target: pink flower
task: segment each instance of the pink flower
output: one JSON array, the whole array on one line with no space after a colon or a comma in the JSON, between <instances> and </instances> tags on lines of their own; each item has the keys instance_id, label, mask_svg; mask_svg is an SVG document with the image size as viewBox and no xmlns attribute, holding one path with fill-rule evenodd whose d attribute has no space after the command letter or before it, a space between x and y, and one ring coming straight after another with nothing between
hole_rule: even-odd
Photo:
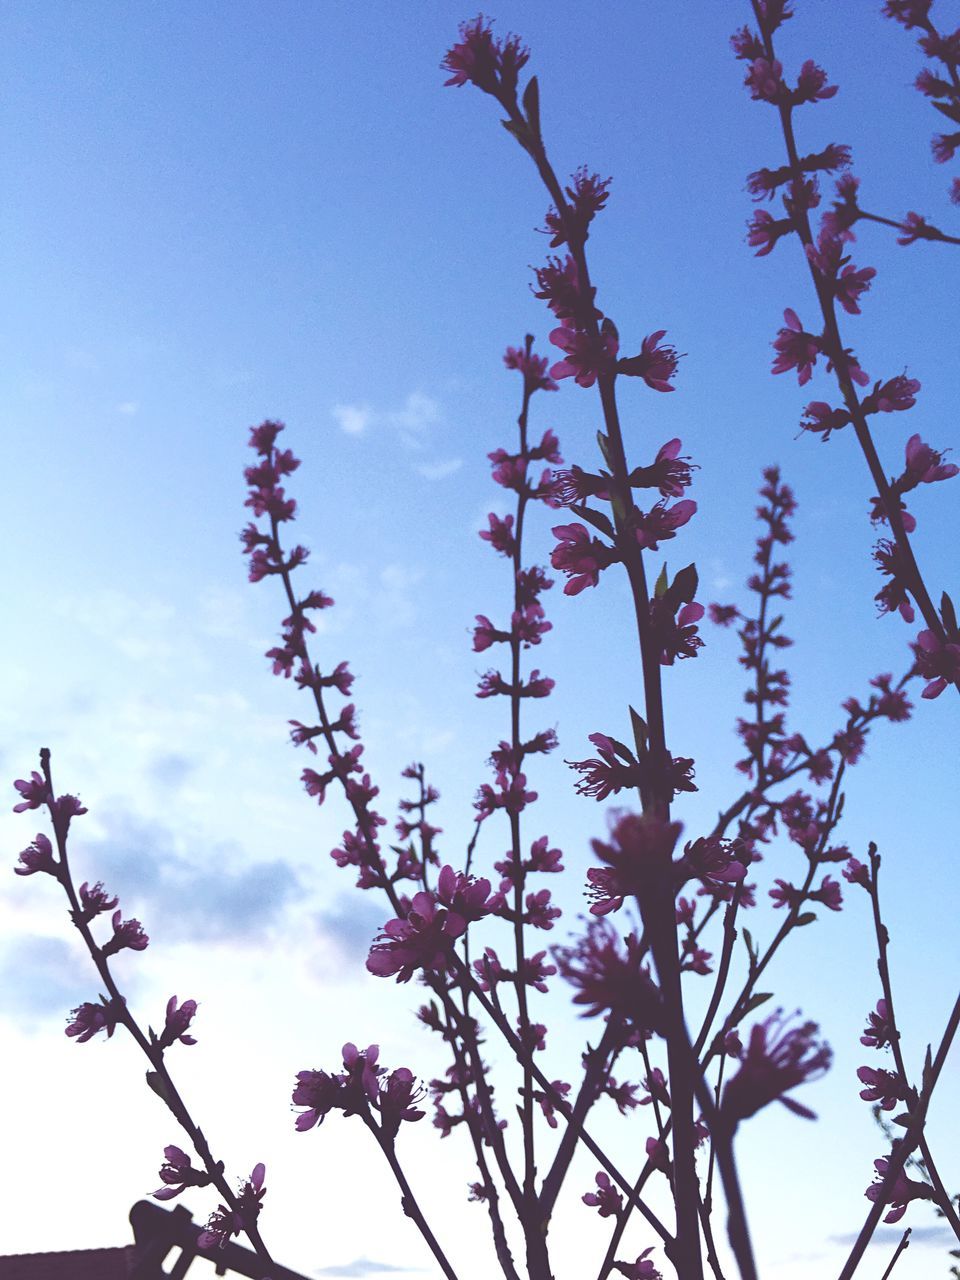
<instances>
[{"instance_id":1,"label":"pink flower","mask_svg":"<svg viewBox=\"0 0 960 1280\"><path fill-rule=\"evenodd\" d=\"M646 1249L636 1258L634 1263L614 1262L614 1269L618 1271L629 1280L662 1280L662 1274L655 1266L652 1260L648 1256L653 1250L653 1245ZM650 1142L648 1141L648 1155L650 1155ZM656 1140L651 1140L658 1146Z\"/></svg>"},{"instance_id":2,"label":"pink flower","mask_svg":"<svg viewBox=\"0 0 960 1280\"><path fill-rule=\"evenodd\" d=\"M785 327L780 329L773 345L778 354L772 366L772 373L777 374L796 368L798 372L798 381L801 386L809 381L818 356L822 351L821 340L813 335L805 332L795 312L789 308L784 311Z\"/></svg>"},{"instance_id":3,"label":"pink flower","mask_svg":"<svg viewBox=\"0 0 960 1280\"><path fill-rule=\"evenodd\" d=\"M209 1217L205 1230L197 1236L197 1248L202 1249L222 1248L231 1236L236 1235L254 1225L261 1210L261 1201L266 1192L264 1185L265 1166L260 1162L254 1168L250 1178L241 1185L237 1198L238 1208L233 1211L222 1205Z\"/></svg>"},{"instance_id":4,"label":"pink flower","mask_svg":"<svg viewBox=\"0 0 960 1280\"><path fill-rule=\"evenodd\" d=\"M932 699L938 697L948 685L960 681L960 644L952 643L943 643L931 630L924 630L918 634L914 649L917 670L922 677L929 680L921 696L926 699Z\"/></svg>"},{"instance_id":5,"label":"pink flower","mask_svg":"<svg viewBox=\"0 0 960 1280\"><path fill-rule=\"evenodd\" d=\"M16 780L13 785L23 798L21 802L13 807L13 812L18 813L31 809L36 809L48 802L49 792L45 780L39 772L33 771L29 780Z\"/></svg>"},{"instance_id":6,"label":"pink flower","mask_svg":"<svg viewBox=\"0 0 960 1280\"><path fill-rule=\"evenodd\" d=\"M277 435L285 429L284 424L278 421L267 420L258 426L250 428L250 435L249 446L257 451L261 456L269 457L274 445Z\"/></svg>"},{"instance_id":7,"label":"pink flower","mask_svg":"<svg viewBox=\"0 0 960 1280\"><path fill-rule=\"evenodd\" d=\"M159 1174L164 1186L151 1194L158 1200L169 1200L178 1195L189 1186L207 1186L211 1181L210 1175L192 1167L190 1156L173 1144L164 1148L165 1163L160 1167Z\"/></svg>"},{"instance_id":8,"label":"pink flower","mask_svg":"<svg viewBox=\"0 0 960 1280\"><path fill-rule=\"evenodd\" d=\"M682 827L680 823L668 823L649 815L625 813L615 809L607 816L611 831L610 844L594 839L591 843L594 853L606 864L606 868L588 870L588 879L591 885L590 894L595 900L590 909L592 915L603 915L620 907L627 896L642 895L653 874L662 874L664 864L668 864Z\"/></svg>"},{"instance_id":9,"label":"pink flower","mask_svg":"<svg viewBox=\"0 0 960 1280\"><path fill-rule=\"evenodd\" d=\"M908 1203L914 1199L934 1199L933 1189L926 1184L909 1179L901 1167L884 1198L884 1204L888 1204L892 1207L883 1220L887 1223L897 1222L904 1216ZM883 1157L874 1161L877 1180L865 1192L865 1196L874 1203L880 1198L882 1184L885 1179L889 1165L889 1157Z\"/></svg>"},{"instance_id":10,"label":"pink flower","mask_svg":"<svg viewBox=\"0 0 960 1280\"><path fill-rule=\"evenodd\" d=\"M864 864L854 857L850 857L847 861L842 873L844 877L852 884L857 883L870 892L871 880L869 868Z\"/></svg>"},{"instance_id":11,"label":"pink flower","mask_svg":"<svg viewBox=\"0 0 960 1280\"><path fill-rule=\"evenodd\" d=\"M185 1000L178 1008L176 995L170 997L166 1009L164 1029L157 1043L161 1050L172 1046L176 1041L189 1046L196 1044L195 1038L187 1033L197 1010L197 1000Z\"/></svg>"},{"instance_id":12,"label":"pink flower","mask_svg":"<svg viewBox=\"0 0 960 1280\"><path fill-rule=\"evenodd\" d=\"M736 57L743 60L752 61L759 57L764 56L764 46L762 40L746 26L736 31L730 39L730 43Z\"/></svg>"},{"instance_id":13,"label":"pink flower","mask_svg":"<svg viewBox=\"0 0 960 1280\"><path fill-rule=\"evenodd\" d=\"M122 949L131 949L137 951L142 951L148 946L149 940L138 920L132 918L125 921L121 921L121 913L118 909L113 915L112 920L114 933L112 937L102 948L101 953L105 957L115 954Z\"/></svg>"},{"instance_id":14,"label":"pink flower","mask_svg":"<svg viewBox=\"0 0 960 1280\"><path fill-rule=\"evenodd\" d=\"M578 385L588 388L594 385L598 376L610 370L619 348L619 342L612 328L605 323L598 338L566 321L562 325L550 332L550 341L566 353L566 358L553 365L550 371L551 376L557 380L573 376Z\"/></svg>"},{"instance_id":15,"label":"pink flower","mask_svg":"<svg viewBox=\"0 0 960 1280\"><path fill-rule=\"evenodd\" d=\"M564 762L582 775L574 786L578 794L595 797L599 801L627 787L639 787L642 777L639 765L631 755L626 763L616 757L623 754L623 749L611 739L601 733L589 734L589 739L598 749L599 759Z\"/></svg>"},{"instance_id":16,"label":"pink flower","mask_svg":"<svg viewBox=\"0 0 960 1280\"><path fill-rule=\"evenodd\" d=\"M723 1095L722 1112L734 1124L751 1116L772 1101L779 1101L796 1114L806 1118L815 1118L813 1112L793 1099L784 1096L787 1091L826 1072L832 1060L832 1053L826 1044L816 1042L817 1024L809 1022L790 1028L779 1010L763 1021L754 1025L737 1074L726 1085Z\"/></svg>"},{"instance_id":17,"label":"pink flower","mask_svg":"<svg viewBox=\"0 0 960 1280\"><path fill-rule=\"evenodd\" d=\"M380 1113L382 1130L390 1140L395 1139L402 1121L415 1122L426 1114L415 1106L424 1095L425 1091L408 1068L400 1067L391 1072L386 1078L378 1096L378 1109Z\"/></svg>"},{"instance_id":18,"label":"pink flower","mask_svg":"<svg viewBox=\"0 0 960 1280\"><path fill-rule=\"evenodd\" d=\"M624 1024L625 1029L648 1033L659 1029L663 1025L660 994L642 960L639 942L634 933L622 940L609 920L590 920L587 933L574 947L554 947L554 954L562 977L578 990L573 1002L585 1006L583 1017L607 1014Z\"/></svg>"},{"instance_id":19,"label":"pink flower","mask_svg":"<svg viewBox=\"0 0 960 1280\"><path fill-rule=\"evenodd\" d=\"M904 246L909 245L923 239L929 239L934 238L935 234L925 218L917 213L909 211L901 224L902 234L897 237L897 243Z\"/></svg>"},{"instance_id":20,"label":"pink flower","mask_svg":"<svg viewBox=\"0 0 960 1280\"><path fill-rule=\"evenodd\" d=\"M882 9L883 16L893 19L903 24L907 30L917 26L926 26L932 0L886 0Z\"/></svg>"},{"instance_id":21,"label":"pink flower","mask_svg":"<svg viewBox=\"0 0 960 1280\"><path fill-rule=\"evenodd\" d=\"M494 550L505 556L510 557L515 553L515 542L513 534L514 517L508 514L503 520L492 512L488 514L489 530L479 530L479 536L490 543Z\"/></svg>"},{"instance_id":22,"label":"pink flower","mask_svg":"<svg viewBox=\"0 0 960 1280\"><path fill-rule=\"evenodd\" d=\"M918 433L908 439L906 447L906 470L904 479L909 479L911 488L920 483L932 483L950 478L958 474L960 470L956 464L943 462L943 453L935 451L928 445L922 442Z\"/></svg>"},{"instance_id":23,"label":"pink flower","mask_svg":"<svg viewBox=\"0 0 960 1280\"><path fill-rule=\"evenodd\" d=\"M866 1046L878 1049L891 1042L893 1035L893 1030L889 1015L888 1005L885 999L881 998L877 1003L875 1012L869 1012L867 1026L859 1042Z\"/></svg>"},{"instance_id":24,"label":"pink flower","mask_svg":"<svg viewBox=\"0 0 960 1280\"><path fill-rule=\"evenodd\" d=\"M44 872L59 878L61 864L54 856L51 842L47 836L42 833L38 833L33 843L20 852L18 860L22 865L13 868L15 873L22 876L30 875L40 872Z\"/></svg>"},{"instance_id":25,"label":"pink flower","mask_svg":"<svg viewBox=\"0 0 960 1280\"><path fill-rule=\"evenodd\" d=\"M607 1173L600 1171L595 1176L595 1181L599 1191L585 1193L581 1198L583 1202L589 1206L598 1208L599 1216L604 1217L617 1215L622 1207L622 1194L611 1182Z\"/></svg>"},{"instance_id":26,"label":"pink flower","mask_svg":"<svg viewBox=\"0 0 960 1280\"><path fill-rule=\"evenodd\" d=\"M934 160L938 163L945 163L952 159L955 152L960 144L960 132L948 135L934 135L931 141L931 148Z\"/></svg>"},{"instance_id":27,"label":"pink flower","mask_svg":"<svg viewBox=\"0 0 960 1280\"><path fill-rule=\"evenodd\" d=\"M890 1071L863 1066L858 1069L857 1076L866 1087L860 1093L861 1099L870 1102L878 1102L882 1110L892 1110L900 1100L906 1100L907 1094L899 1077Z\"/></svg>"},{"instance_id":28,"label":"pink flower","mask_svg":"<svg viewBox=\"0 0 960 1280\"><path fill-rule=\"evenodd\" d=\"M466 931L468 921L478 919L488 912L489 881L484 878L470 884L462 874L454 873L452 867L444 867L437 892L423 890L415 895L406 917L389 920L371 948L366 966L371 973L381 977L397 975L397 982L407 982L419 968L443 973L448 965L453 942Z\"/></svg>"},{"instance_id":29,"label":"pink flower","mask_svg":"<svg viewBox=\"0 0 960 1280\"><path fill-rule=\"evenodd\" d=\"M782 64L776 60L771 61L764 57L759 57L751 62L744 84L750 91L752 100L776 103L786 98L786 89L782 77Z\"/></svg>"},{"instance_id":30,"label":"pink flower","mask_svg":"<svg viewBox=\"0 0 960 1280\"><path fill-rule=\"evenodd\" d=\"M842 906L842 895L840 883L830 876L825 876L819 889L810 893L808 898L812 901L819 901L829 909L835 911L840 911Z\"/></svg>"},{"instance_id":31,"label":"pink flower","mask_svg":"<svg viewBox=\"0 0 960 1280\"><path fill-rule=\"evenodd\" d=\"M504 356L504 363L508 369L515 369L521 372L524 378L524 389L530 394L537 390L546 390L553 391L558 389L557 385L546 373L548 358L539 356L522 348L508 347Z\"/></svg>"},{"instance_id":32,"label":"pink flower","mask_svg":"<svg viewBox=\"0 0 960 1280\"><path fill-rule=\"evenodd\" d=\"M899 545L887 539L881 539L874 548L873 557L882 573L889 576L890 580L875 596L880 614L898 611L905 621L909 623L913 622L915 614L909 598L906 577L908 570Z\"/></svg>"},{"instance_id":33,"label":"pink flower","mask_svg":"<svg viewBox=\"0 0 960 1280\"><path fill-rule=\"evenodd\" d=\"M469 82L505 103L515 101L519 72L529 59L529 51L520 44L519 36L509 35L503 42L493 37L488 20L479 14L475 19L460 24L460 39L446 54L441 65L441 70L453 72L444 85L459 87Z\"/></svg>"},{"instance_id":34,"label":"pink flower","mask_svg":"<svg viewBox=\"0 0 960 1280\"><path fill-rule=\"evenodd\" d=\"M673 538L676 534L676 530L688 523L697 510L697 502L685 498L668 508L665 500L661 500L648 512L636 511L633 517L637 544L644 549L657 550L659 542Z\"/></svg>"},{"instance_id":35,"label":"pink flower","mask_svg":"<svg viewBox=\"0 0 960 1280\"><path fill-rule=\"evenodd\" d=\"M757 209L748 224L747 244L756 248L756 256L767 256L781 237L794 231L795 227L792 218L776 219L767 210Z\"/></svg>"},{"instance_id":36,"label":"pink flower","mask_svg":"<svg viewBox=\"0 0 960 1280\"><path fill-rule=\"evenodd\" d=\"M102 882L98 881L92 887L86 882L81 884L78 893L81 908L79 917L82 922L88 923L101 914L118 906L118 898L109 896Z\"/></svg>"},{"instance_id":37,"label":"pink flower","mask_svg":"<svg viewBox=\"0 0 960 1280\"><path fill-rule=\"evenodd\" d=\"M696 602L685 603L674 616L672 612L673 606L666 597L655 598L650 601L650 615L652 629L660 650L660 664L672 666L676 658L684 659L696 656L697 650L704 645L696 626L704 613L704 607Z\"/></svg>"},{"instance_id":38,"label":"pink flower","mask_svg":"<svg viewBox=\"0 0 960 1280\"><path fill-rule=\"evenodd\" d=\"M800 422L801 429L821 433L824 440L828 439L831 431L841 429L851 421L849 413L843 409L833 409L827 402L810 402L804 409L804 420Z\"/></svg>"},{"instance_id":39,"label":"pink flower","mask_svg":"<svg viewBox=\"0 0 960 1280\"><path fill-rule=\"evenodd\" d=\"M801 68L796 89L792 95L793 104L811 103L828 99L834 96L838 90L838 86L826 84L827 77L826 72L811 60L806 60Z\"/></svg>"},{"instance_id":40,"label":"pink flower","mask_svg":"<svg viewBox=\"0 0 960 1280\"><path fill-rule=\"evenodd\" d=\"M596 291L593 286L587 291L582 287L578 267L572 255L568 254L563 260L556 256L550 256L544 266L534 270L539 289L534 291L534 296L547 302L549 309L561 320L586 324L592 319L601 319L601 313L592 305Z\"/></svg>"},{"instance_id":41,"label":"pink flower","mask_svg":"<svg viewBox=\"0 0 960 1280\"><path fill-rule=\"evenodd\" d=\"M676 389L669 383L675 374L680 357L675 349L670 345L659 346L660 340L665 336L666 330L659 330L644 338L640 353L636 356L619 360L617 364L617 372L629 376L640 376L650 388L662 392L671 392Z\"/></svg>"},{"instance_id":42,"label":"pink flower","mask_svg":"<svg viewBox=\"0 0 960 1280\"><path fill-rule=\"evenodd\" d=\"M600 572L619 558L618 553L590 535L585 525L578 523L553 527L551 532L561 540L551 553L551 563L553 567L566 573L569 579L564 588L564 595L577 595L588 586L598 585Z\"/></svg>"},{"instance_id":43,"label":"pink flower","mask_svg":"<svg viewBox=\"0 0 960 1280\"><path fill-rule=\"evenodd\" d=\"M114 1003L101 996L101 1005L86 1002L71 1011L72 1022L66 1027L66 1036L76 1037L78 1043L85 1043L101 1030L106 1030L108 1038L111 1038L121 1015Z\"/></svg>"}]
</instances>

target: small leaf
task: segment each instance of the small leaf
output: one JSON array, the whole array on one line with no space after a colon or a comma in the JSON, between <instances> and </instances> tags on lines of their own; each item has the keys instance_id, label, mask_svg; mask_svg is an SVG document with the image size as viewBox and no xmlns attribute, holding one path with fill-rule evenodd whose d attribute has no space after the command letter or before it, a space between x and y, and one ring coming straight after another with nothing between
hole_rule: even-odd
<instances>
[{"instance_id":1,"label":"small leaf","mask_svg":"<svg viewBox=\"0 0 960 1280\"><path fill-rule=\"evenodd\" d=\"M609 740L614 748L616 753L628 764L633 765L637 763L635 758L629 749L622 743L615 739L610 738Z\"/></svg>"},{"instance_id":2,"label":"small leaf","mask_svg":"<svg viewBox=\"0 0 960 1280\"><path fill-rule=\"evenodd\" d=\"M911 1120L911 1116L909 1112L904 1112L896 1116L891 1118L891 1123L906 1128L909 1124Z\"/></svg>"},{"instance_id":3,"label":"small leaf","mask_svg":"<svg viewBox=\"0 0 960 1280\"><path fill-rule=\"evenodd\" d=\"M953 602L948 594L944 592L941 599L941 606L940 611L944 626L950 636L956 635L958 630L957 618Z\"/></svg>"},{"instance_id":4,"label":"small leaf","mask_svg":"<svg viewBox=\"0 0 960 1280\"><path fill-rule=\"evenodd\" d=\"M749 998L741 1016L745 1016L773 997L771 993L756 993Z\"/></svg>"},{"instance_id":5,"label":"small leaf","mask_svg":"<svg viewBox=\"0 0 960 1280\"><path fill-rule=\"evenodd\" d=\"M612 523L606 515L580 504L571 504L570 508L574 513L613 540L616 536Z\"/></svg>"},{"instance_id":6,"label":"small leaf","mask_svg":"<svg viewBox=\"0 0 960 1280\"><path fill-rule=\"evenodd\" d=\"M660 599L665 596L668 588L667 566L665 562L655 584L654 594L656 598Z\"/></svg>"},{"instance_id":7,"label":"small leaf","mask_svg":"<svg viewBox=\"0 0 960 1280\"><path fill-rule=\"evenodd\" d=\"M695 564L690 564L678 572L672 585L671 594L677 601L690 602L694 599L698 585L698 575Z\"/></svg>"},{"instance_id":8,"label":"small leaf","mask_svg":"<svg viewBox=\"0 0 960 1280\"><path fill-rule=\"evenodd\" d=\"M641 754L645 753L648 739L648 732L646 723L631 705L629 709L634 734L638 749Z\"/></svg>"},{"instance_id":9,"label":"small leaf","mask_svg":"<svg viewBox=\"0 0 960 1280\"><path fill-rule=\"evenodd\" d=\"M799 915L794 922L797 927L803 927L816 921L817 917L816 912L804 912Z\"/></svg>"},{"instance_id":10,"label":"small leaf","mask_svg":"<svg viewBox=\"0 0 960 1280\"><path fill-rule=\"evenodd\" d=\"M534 136L540 138L540 121L539 87L536 76L532 76L523 93L522 103L527 120Z\"/></svg>"},{"instance_id":11,"label":"small leaf","mask_svg":"<svg viewBox=\"0 0 960 1280\"><path fill-rule=\"evenodd\" d=\"M501 120L501 123L506 130L513 135L524 149L530 151L529 132L526 123L522 121L516 122L509 120Z\"/></svg>"},{"instance_id":12,"label":"small leaf","mask_svg":"<svg viewBox=\"0 0 960 1280\"><path fill-rule=\"evenodd\" d=\"M612 464L609 453L609 439L602 431L597 431L597 441L602 455L608 467L612 468Z\"/></svg>"},{"instance_id":13,"label":"small leaf","mask_svg":"<svg viewBox=\"0 0 960 1280\"><path fill-rule=\"evenodd\" d=\"M161 1075L157 1072L151 1071L146 1071L146 1081L151 1090L166 1103L170 1104L165 1083Z\"/></svg>"}]
</instances>

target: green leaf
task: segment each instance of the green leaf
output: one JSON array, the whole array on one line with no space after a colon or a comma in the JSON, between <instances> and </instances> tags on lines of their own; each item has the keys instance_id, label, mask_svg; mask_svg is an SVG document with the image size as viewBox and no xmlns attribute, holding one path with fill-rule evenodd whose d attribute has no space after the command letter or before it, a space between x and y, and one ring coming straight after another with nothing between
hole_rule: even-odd
<instances>
[{"instance_id":1,"label":"green leaf","mask_svg":"<svg viewBox=\"0 0 960 1280\"><path fill-rule=\"evenodd\" d=\"M522 103L527 120L534 136L539 138L541 133L540 120L539 88L537 78L532 76L523 93Z\"/></svg>"},{"instance_id":2,"label":"green leaf","mask_svg":"<svg viewBox=\"0 0 960 1280\"><path fill-rule=\"evenodd\" d=\"M654 592L656 598L659 599L665 596L668 588L667 566L665 562L656 581Z\"/></svg>"},{"instance_id":3,"label":"green leaf","mask_svg":"<svg viewBox=\"0 0 960 1280\"><path fill-rule=\"evenodd\" d=\"M610 538L614 540L616 535L612 523L606 515L580 504L572 504L570 509L577 515Z\"/></svg>"},{"instance_id":4,"label":"green leaf","mask_svg":"<svg viewBox=\"0 0 960 1280\"><path fill-rule=\"evenodd\" d=\"M601 431L597 431L597 441L602 455L608 467L612 468L612 464L609 453L609 439Z\"/></svg>"},{"instance_id":5,"label":"green leaf","mask_svg":"<svg viewBox=\"0 0 960 1280\"><path fill-rule=\"evenodd\" d=\"M686 602L691 602L696 594L698 583L698 574L695 564L690 564L678 572L674 580L671 591L672 596L679 601Z\"/></svg>"},{"instance_id":6,"label":"green leaf","mask_svg":"<svg viewBox=\"0 0 960 1280\"><path fill-rule=\"evenodd\" d=\"M755 993L749 999L744 1007L743 1012L741 1016L745 1016L773 997L771 993Z\"/></svg>"},{"instance_id":7,"label":"green leaf","mask_svg":"<svg viewBox=\"0 0 960 1280\"><path fill-rule=\"evenodd\" d=\"M166 1103L169 1105L169 1100L165 1083L161 1075L157 1072L151 1071L146 1071L146 1081L151 1090Z\"/></svg>"},{"instance_id":8,"label":"green leaf","mask_svg":"<svg viewBox=\"0 0 960 1280\"><path fill-rule=\"evenodd\" d=\"M639 752L643 754L646 750L648 738L648 731L646 723L643 718L639 715L632 706L628 706L635 738Z\"/></svg>"},{"instance_id":9,"label":"green leaf","mask_svg":"<svg viewBox=\"0 0 960 1280\"><path fill-rule=\"evenodd\" d=\"M942 593L941 604L940 611L944 626L950 636L956 636L958 629L957 619L954 606L950 596L945 592Z\"/></svg>"},{"instance_id":10,"label":"green leaf","mask_svg":"<svg viewBox=\"0 0 960 1280\"><path fill-rule=\"evenodd\" d=\"M798 927L803 927L816 921L817 917L816 913L811 911L802 913L797 917L794 923Z\"/></svg>"}]
</instances>

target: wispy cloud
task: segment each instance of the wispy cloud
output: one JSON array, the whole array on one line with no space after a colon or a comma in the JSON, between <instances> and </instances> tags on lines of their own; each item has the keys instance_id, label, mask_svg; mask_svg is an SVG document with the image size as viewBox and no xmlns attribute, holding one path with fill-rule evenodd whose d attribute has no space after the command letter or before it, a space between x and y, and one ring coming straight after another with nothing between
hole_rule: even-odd
<instances>
[{"instance_id":1,"label":"wispy cloud","mask_svg":"<svg viewBox=\"0 0 960 1280\"><path fill-rule=\"evenodd\" d=\"M127 810L114 806L104 817L105 834L86 840L86 858L92 879L103 879L109 889L127 900L127 915L133 906L142 911L147 932L154 928L166 938L212 942L246 940L266 934L301 893L299 879L291 867L280 859L244 862L240 848L231 842L221 842L190 850L190 858L181 853L175 835L160 824L143 820Z\"/></svg>"},{"instance_id":2,"label":"wispy cloud","mask_svg":"<svg viewBox=\"0 0 960 1280\"><path fill-rule=\"evenodd\" d=\"M139 401L129 400L118 403L115 410L122 415L127 416L132 416L138 413L140 406Z\"/></svg>"},{"instance_id":3,"label":"wispy cloud","mask_svg":"<svg viewBox=\"0 0 960 1280\"><path fill-rule=\"evenodd\" d=\"M394 409L376 409L367 403L338 403L332 406L331 414L345 434L357 436L365 434L372 428L384 428L394 431L405 447L418 450L424 447L426 436L430 428L440 423L443 417L440 403L434 398L420 391L409 393L401 407Z\"/></svg>"},{"instance_id":4,"label":"wispy cloud","mask_svg":"<svg viewBox=\"0 0 960 1280\"><path fill-rule=\"evenodd\" d=\"M429 480L441 480L455 473L463 467L463 459L451 459L451 460L430 464L419 465L416 469L421 476Z\"/></svg>"},{"instance_id":5,"label":"wispy cloud","mask_svg":"<svg viewBox=\"0 0 960 1280\"><path fill-rule=\"evenodd\" d=\"M933 1225L912 1227L910 1241L911 1245L928 1245L939 1249L955 1242L954 1233L945 1226ZM894 1246L902 1239L903 1231L902 1227L880 1226L875 1230L871 1240L872 1245ZM829 1236L829 1242L846 1247L852 1246L858 1238L857 1232Z\"/></svg>"},{"instance_id":6,"label":"wispy cloud","mask_svg":"<svg viewBox=\"0 0 960 1280\"><path fill-rule=\"evenodd\" d=\"M338 403L333 406L331 410L332 415L342 430L349 435L360 435L366 432L374 418L373 412L369 405L363 404L352 405Z\"/></svg>"},{"instance_id":7,"label":"wispy cloud","mask_svg":"<svg viewBox=\"0 0 960 1280\"><path fill-rule=\"evenodd\" d=\"M352 1280L357 1277L363 1277L376 1274L417 1271L422 1271L422 1268L400 1267L385 1263L378 1262L365 1258L359 1258L352 1262L337 1266L328 1266L317 1270L316 1275L327 1275Z\"/></svg>"}]
</instances>

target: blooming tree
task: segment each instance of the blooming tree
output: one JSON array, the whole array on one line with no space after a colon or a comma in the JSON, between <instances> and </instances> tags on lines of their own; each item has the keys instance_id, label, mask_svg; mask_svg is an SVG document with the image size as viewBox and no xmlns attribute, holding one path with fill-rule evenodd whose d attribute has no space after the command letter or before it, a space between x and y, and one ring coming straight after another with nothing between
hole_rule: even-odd
<instances>
[{"instance_id":1,"label":"blooming tree","mask_svg":"<svg viewBox=\"0 0 960 1280\"><path fill-rule=\"evenodd\" d=\"M801 429L831 449L842 432L854 435L877 492L867 518L884 529L873 554L883 580L875 604L886 625L907 626L899 674L850 672L855 685L831 734L819 739L792 718L785 610L793 589L786 555L798 502L776 464L763 467L754 562L740 603L701 602L695 564L670 572L663 558L697 516L695 463L680 440L631 431L617 400L620 379L639 379L657 397L678 389L681 356L663 328L621 335L592 272L586 246L611 196L611 181L585 166L561 180L549 157L527 48L482 17L465 22L442 62L447 86L481 89L546 188L549 252L534 270L533 291L550 312L549 357L527 336L503 356L518 389L517 433L489 455L494 483L509 497L510 513L491 512L480 536L504 563L505 600L474 616L473 651L490 656L475 695L503 708L502 734L477 792L468 847L442 852L433 815L440 800L425 763L410 764L392 844L360 739L350 663L331 653L315 620L335 602L320 588L299 589L309 551L285 536L298 511L292 480L300 465L276 420L251 428L243 545L250 579L278 592L285 617L267 660L307 709L291 721L290 741L308 752L302 787L318 805L338 803L349 818L331 859L382 905L384 921L365 962L370 975L424 991L417 1017L450 1057L444 1077L430 1080L380 1062L380 1046L344 1043L340 1063L292 1070L296 1130L316 1141L334 1111L369 1130L437 1267L447 1277L470 1275L403 1166L403 1130L429 1115L443 1139L458 1130L473 1165L464 1194L487 1212L493 1253L483 1272L545 1280L565 1274L551 1247L550 1223L566 1184L580 1213L603 1220L598 1276L723 1278L728 1253L743 1280L759 1276L737 1161L738 1135L773 1103L812 1121L806 1086L829 1070L833 1056L814 1019L771 1005L776 963L798 930L838 915L852 896L872 919L879 983L863 1009L859 1097L887 1115L888 1145L865 1192L864 1220L840 1278L853 1276L880 1218L896 1224L915 1200L928 1200L960 1240L960 1217L940 1173L926 1117L960 1021L959 1001L918 1069L901 1035L881 899L879 846L850 850L841 833L845 776L861 762L869 735L912 716L911 683L924 703L960 690L960 631L946 584L929 582L911 541L928 487L958 475L947 451L911 433L901 462L884 461L873 431L884 415L909 412L922 388L906 371L872 379L847 341L847 318L860 315L878 271L851 261L861 222L892 227L899 245L960 242L915 212L896 219L865 209L848 145L804 151L806 109L830 101L838 89L812 57L790 71L777 55L782 25L794 16L785 0L757 0L731 42L751 98L769 107L784 149L779 162L749 174L748 243L761 259L799 246L813 294L786 307L773 343L772 374L795 373L801 387L826 374L835 389L802 408ZM57 879L105 991L72 1011L66 1033L81 1043L126 1029L149 1060L148 1080L190 1147L165 1146L158 1200L211 1185L221 1198L198 1242L212 1254L233 1236L246 1235L268 1277L284 1246L259 1233L266 1172L259 1162L235 1191L178 1088L167 1058L192 1045L197 1001L170 996L159 1032L133 1016L109 963L120 950L144 951L149 938L101 882L75 884L69 847L83 804L54 787L50 751L40 751L40 768L17 782L17 812L44 811L47 825L20 854L17 873ZM597 725L587 757L568 761L570 786L593 801L619 798L584 878L588 923L568 946L546 939L562 913L548 878L564 873L564 857L535 788L543 760L562 745L542 710L555 685L527 651L551 651L545 596L558 582L585 612L616 574L626 579L642 706L623 705L629 741ZM699 656L703 623L735 632L747 684L735 788L701 774L671 733L662 670ZM960 126L960 37L935 26L930 0L887 0L883 14L919 36L927 62L916 84L946 119ZM544 995L564 984L592 1031L580 1062L548 1067ZM563 447L552 429L533 426L542 404L561 389L590 399L601 424L596 440ZM642 1151L632 1135L613 1151L596 1140L592 1117L601 1100L650 1119ZM520 1101L514 1112L483 1050L492 1039L508 1050ZM709 786L719 813L709 830L684 822L684 797ZM759 896L783 916L766 942L749 923ZM573 1155L586 1151L597 1168L590 1186L569 1186ZM960 132L934 137L935 161L952 159ZM550 529L549 570L531 548ZM493 829L506 850L496 861L483 837Z\"/></svg>"}]
</instances>

